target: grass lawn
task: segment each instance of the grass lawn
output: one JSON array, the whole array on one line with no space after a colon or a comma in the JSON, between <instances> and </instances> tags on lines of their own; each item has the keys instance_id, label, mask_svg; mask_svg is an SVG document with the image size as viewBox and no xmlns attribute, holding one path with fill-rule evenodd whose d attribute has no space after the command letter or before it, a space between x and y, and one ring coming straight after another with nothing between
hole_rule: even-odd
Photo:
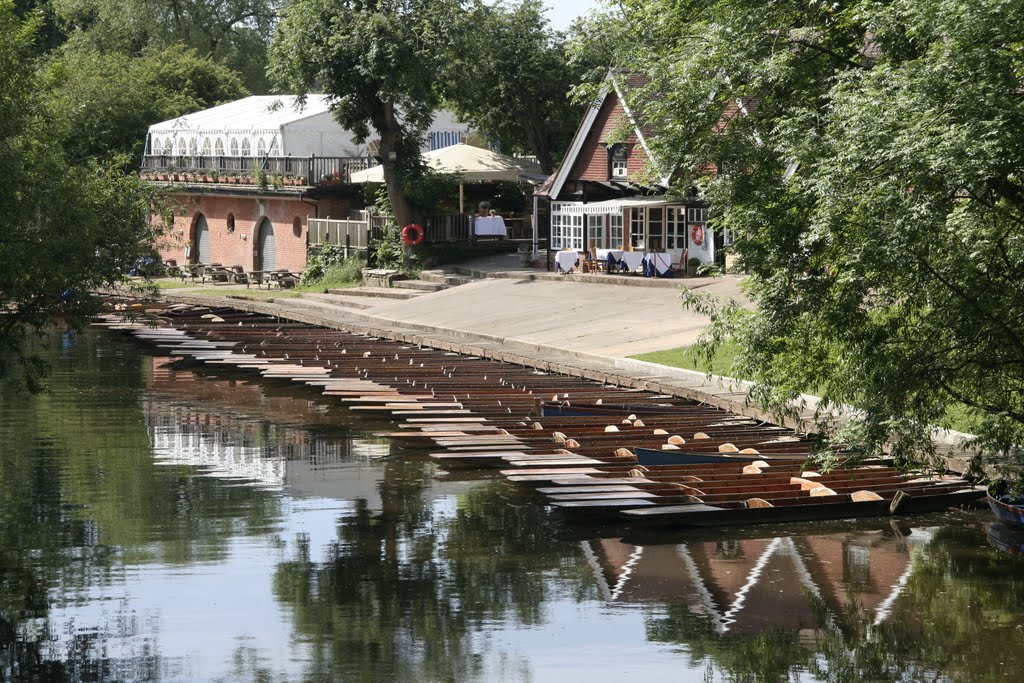
<instances>
[{"instance_id":1,"label":"grass lawn","mask_svg":"<svg viewBox=\"0 0 1024 683\"><path fill-rule=\"evenodd\" d=\"M719 346L709 368L703 358L698 361L695 346L689 346L632 356L631 358L672 367L687 369L716 374L730 376L731 367L738 350L737 344L731 341L727 341Z\"/></svg>"},{"instance_id":2,"label":"grass lawn","mask_svg":"<svg viewBox=\"0 0 1024 683\"><path fill-rule=\"evenodd\" d=\"M635 359L667 366L705 372L710 371L703 359L698 363L695 348L691 346L631 356ZM970 434L978 427L977 420L962 404L956 403L948 406L946 410L946 418L943 422L942 426ZM731 376L731 367L738 350L736 343L729 340L720 346L712 360L710 372L717 375ZM819 396L821 391L809 389L803 393ZM735 379L749 379L740 377Z\"/></svg>"}]
</instances>

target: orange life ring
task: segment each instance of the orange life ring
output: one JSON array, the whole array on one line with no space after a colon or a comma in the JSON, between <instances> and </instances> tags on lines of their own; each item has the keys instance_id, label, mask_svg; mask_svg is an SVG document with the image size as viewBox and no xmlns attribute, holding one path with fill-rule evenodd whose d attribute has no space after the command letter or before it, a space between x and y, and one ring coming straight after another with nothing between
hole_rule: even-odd
<instances>
[{"instance_id":1,"label":"orange life ring","mask_svg":"<svg viewBox=\"0 0 1024 683\"><path fill-rule=\"evenodd\" d=\"M401 232L401 236L403 243L409 246L413 246L421 244L424 239L424 230L420 225L413 223L405 226Z\"/></svg>"},{"instance_id":2,"label":"orange life ring","mask_svg":"<svg viewBox=\"0 0 1024 683\"><path fill-rule=\"evenodd\" d=\"M690 235L692 244L696 246L700 246L704 243L705 235L703 225L696 224L692 227Z\"/></svg>"}]
</instances>

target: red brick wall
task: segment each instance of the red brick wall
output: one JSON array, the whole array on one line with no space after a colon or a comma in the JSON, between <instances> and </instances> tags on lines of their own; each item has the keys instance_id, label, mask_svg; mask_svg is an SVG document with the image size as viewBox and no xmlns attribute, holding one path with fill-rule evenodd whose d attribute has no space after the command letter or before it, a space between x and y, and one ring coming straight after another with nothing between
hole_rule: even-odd
<instances>
[{"instance_id":1,"label":"red brick wall","mask_svg":"<svg viewBox=\"0 0 1024 683\"><path fill-rule=\"evenodd\" d=\"M638 179L646 169L648 158L632 126L628 122L628 118L615 93L611 92L606 97L569 175L570 180L578 179L596 181L609 181L609 164L606 146L609 140L625 143L629 149L627 164L630 179ZM624 140L620 137L624 126L629 126L629 135Z\"/></svg>"},{"instance_id":2,"label":"red brick wall","mask_svg":"<svg viewBox=\"0 0 1024 683\"><path fill-rule=\"evenodd\" d=\"M258 229L263 217L269 218L274 230L276 249L276 268L300 271L305 267L307 255L307 219L318 215L314 204L301 202L298 198L269 196L220 196L180 193L170 196L175 207L173 227L158 245L161 257L166 260L173 259L179 264L197 261L197 255L194 243L194 229L200 215L205 217L209 229L212 262L230 266L240 265L248 271L254 268ZM347 215L352 207L345 198L326 198L319 201L319 217L342 217ZM228 231L228 218L234 216L234 232ZM185 245L191 245L190 256L185 255ZM293 227L296 219L300 221L298 231Z\"/></svg>"}]
</instances>

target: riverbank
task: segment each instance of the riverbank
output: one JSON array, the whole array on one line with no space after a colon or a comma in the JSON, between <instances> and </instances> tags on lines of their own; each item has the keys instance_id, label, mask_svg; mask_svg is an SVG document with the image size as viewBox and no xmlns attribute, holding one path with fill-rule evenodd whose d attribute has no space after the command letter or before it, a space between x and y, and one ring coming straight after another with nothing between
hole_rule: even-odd
<instances>
[{"instance_id":1,"label":"riverbank","mask_svg":"<svg viewBox=\"0 0 1024 683\"><path fill-rule=\"evenodd\" d=\"M168 301L204 305L226 305L242 310L275 315L285 319L503 361L597 381L693 399L731 412L803 431L812 430L819 398L807 395L788 417L769 414L749 402L748 382L636 360L628 356L693 344L708 322L706 318L684 310L678 298L681 285L724 299L732 298L743 302L738 276L676 280L651 280L640 278L614 278L625 282L612 285L607 278L582 276L567 278L553 274L513 268L498 258L473 263L459 270L478 279L452 288L408 298L359 297L360 308L349 307L353 297L339 296L334 304L329 296L256 298L251 289L223 287L212 294L209 287L191 294L187 289L162 290L161 295ZM937 447L953 470L964 471L970 458L959 447L959 434L937 434Z\"/></svg>"}]
</instances>

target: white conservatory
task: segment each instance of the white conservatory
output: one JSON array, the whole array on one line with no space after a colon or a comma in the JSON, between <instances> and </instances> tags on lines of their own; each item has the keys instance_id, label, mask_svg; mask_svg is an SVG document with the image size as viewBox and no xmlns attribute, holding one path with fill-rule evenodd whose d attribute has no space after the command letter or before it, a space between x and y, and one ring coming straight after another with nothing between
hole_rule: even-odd
<instances>
[{"instance_id":1,"label":"white conservatory","mask_svg":"<svg viewBox=\"0 0 1024 683\"><path fill-rule=\"evenodd\" d=\"M252 96L152 125L148 131L147 155L187 157L252 157L333 156L354 157L367 156L367 144L356 143L351 132L341 127L331 115L328 96L312 94L306 97L304 106L300 106L297 96ZM426 150L464 141L468 133L468 126L457 121L449 111L439 111L428 133Z\"/></svg>"}]
</instances>

